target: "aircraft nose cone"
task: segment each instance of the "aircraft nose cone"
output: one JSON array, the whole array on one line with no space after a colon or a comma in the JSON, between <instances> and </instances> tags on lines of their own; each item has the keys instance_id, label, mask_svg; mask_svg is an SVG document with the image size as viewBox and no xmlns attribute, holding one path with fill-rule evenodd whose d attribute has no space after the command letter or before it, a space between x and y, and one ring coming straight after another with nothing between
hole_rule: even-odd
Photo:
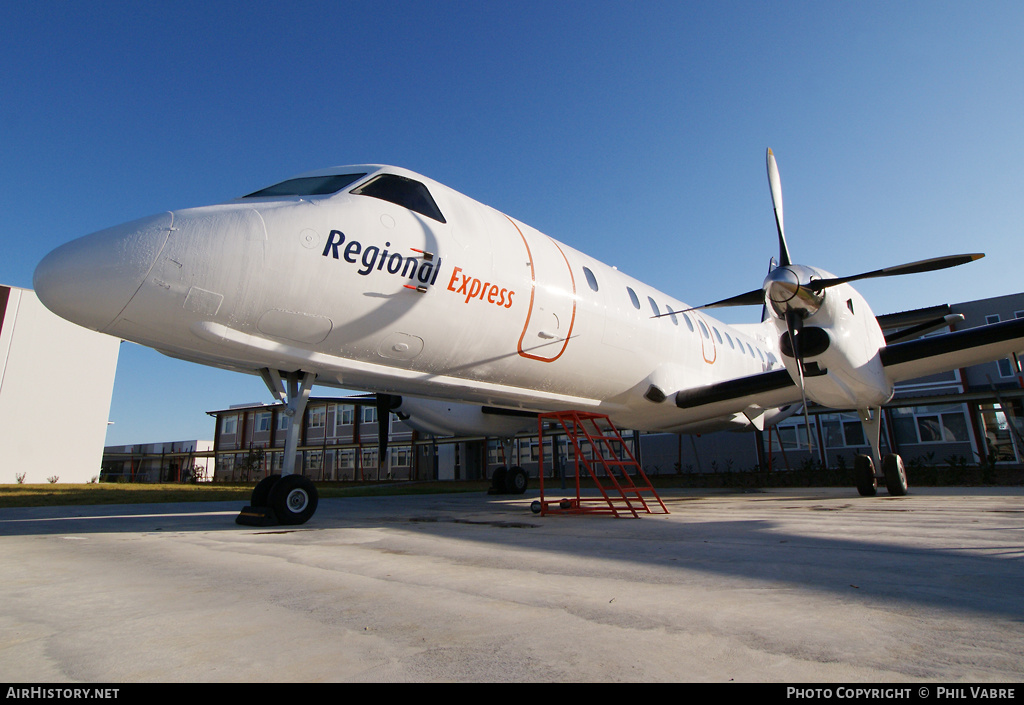
<instances>
[{"instance_id":1,"label":"aircraft nose cone","mask_svg":"<svg viewBox=\"0 0 1024 705\"><path fill-rule=\"evenodd\" d=\"M173 217L171 213L164 213L110 228L82 237L59 247L47 255L36 268L33 279L34 291L46 307L63 318L93 330L102 331L110 325L129 302L144 281L169 234Z\"/></svg>"}]
</instances>

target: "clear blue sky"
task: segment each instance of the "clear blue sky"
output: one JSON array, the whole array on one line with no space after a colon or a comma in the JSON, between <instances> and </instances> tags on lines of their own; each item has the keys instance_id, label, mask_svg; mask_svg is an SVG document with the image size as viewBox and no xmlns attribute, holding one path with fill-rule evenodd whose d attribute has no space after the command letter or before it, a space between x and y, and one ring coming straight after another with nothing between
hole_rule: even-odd
<instances>
[{"instance_id":1,"label":"clear blue sky","mask_svg":"<svg viewBox=\"0 0 1024 705\"><path fill-rule=\"evenodd\" d=\"M0 201L3 220L0 283L29 287L35 265L50 249L77 236L148 214L229 199L309 169L347 163L392 163L424 173L690 303L710 301L757 287L777 249L764 161L770 145L780 161L789 247L796 261L847 274L953 252L984 251L988 258L959 269L861 285L876 313L1020 292L1024 213L1024 2L375 2L174 2L8 2L0 13ZM204 411L271 397L258 379L171 360L127 342L121 348L108 444L212 437L212 421ZM730 311L726 321L753 320L758 313Z\"/></svg>"}]
</instances>

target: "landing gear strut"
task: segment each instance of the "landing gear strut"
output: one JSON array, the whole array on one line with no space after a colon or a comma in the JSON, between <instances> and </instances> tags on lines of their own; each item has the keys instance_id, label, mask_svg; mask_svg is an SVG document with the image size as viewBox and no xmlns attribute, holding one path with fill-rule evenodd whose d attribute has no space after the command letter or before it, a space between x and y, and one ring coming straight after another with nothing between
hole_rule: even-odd
<instances>
[{"instance_id":1,"label":"landing gear strut","mask_svg":"<svg viewBox=\"0 0 1024 705\"><path fill-rule=\"evenodd\" d=\"M312 517L318 505L318 493L313 483L303 476L295 474L295 462L304 411L315 377L315 373L288 372L283 379L279 371L263 368L260 375L272 393L285 403L285 414L290 420L286 434L282 473L265 478L254 488L249 505L242 510L236 519L237 524L263 526L279 524L295 525L304 523Z\"/></svg>"},{"instance_id":2,"label":"landing gear strut","mask_svg":"<svg viewBox=\"0 0 1024 705\"><path fill-rule=\"evenodd\" d=\"M879 479L883 479L890 496L903 496L907 494L908 488L906 470L900 455L891 453L880 457L880 430L881 408L875 407L858 411L864 433L871 445L872 455L856 455L854 464L855 482L860 496L875 496ZM879 476L875 471L880 465L883 473Z\"/></svg>"}]
</instances>

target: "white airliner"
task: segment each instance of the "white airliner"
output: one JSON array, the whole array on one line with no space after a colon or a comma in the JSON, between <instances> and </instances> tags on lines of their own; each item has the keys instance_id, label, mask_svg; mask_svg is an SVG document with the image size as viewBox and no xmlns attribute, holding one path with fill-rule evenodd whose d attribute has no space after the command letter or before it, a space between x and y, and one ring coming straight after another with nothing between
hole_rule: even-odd
<instances>
[{"instance_id":1,"label":"white airliner","mask_svg":"<svg viewBox=\"0 0 1024 705\"><path fill-rule=\"evenodd\" d=\"M786 417L805 398L827 407L858 410L874 455L857 458L858 490L872 495L881 477L892 495L906 493L906 475L898 455L879 456L879 411L899 381L1002 357L1024 348L1024 319L923 339L888 344L868 304L848 283L863 278L920 272L966 263L982 255L954 255L843 278L791 262L784 235L780 181L771 149L766 159L779 240L779 260L759 289L696 309L427 177L387 165L348 166L307 173L227 203L159 214L82 237L53 250L37 267L33 284L44 305L69 321L194 362L261 375L270 389L300 418L313 383L376 392L382 409L414 415L430 427L501 436L523 427L522 412L581 410L607 414L616 425L645 431L698 432L764 427ZM252 505L269 504L283 523L303 523L316 511L316 489L293 470L300 423L289 425L283 473L255 490ZM713 306L767 304L764 322L729 326L707 315Z\"/></svg>"}]
</instances>

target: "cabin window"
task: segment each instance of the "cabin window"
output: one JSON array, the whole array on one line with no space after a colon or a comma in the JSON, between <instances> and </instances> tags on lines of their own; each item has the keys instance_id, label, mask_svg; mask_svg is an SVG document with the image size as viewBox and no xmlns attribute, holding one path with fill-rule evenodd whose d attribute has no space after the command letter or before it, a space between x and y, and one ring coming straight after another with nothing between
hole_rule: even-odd
<instances>
[{"instance_id":1,"label":"cabin window","mask_svg":"<svg viewBox=\"0 0 1024 705\"><path fill-rule=\"evenodd\" d=\"M698 324L704 337L710 339L711 337L709 332L702 320L698 319Z\"/></svg>"},{"instance_id":2,"label":"cabin window","mask_svg":"<svg viewBox=\"0 0 1024 705\"><path fill-rule=\"evenodd\" d=\"M382 174L351 191L352 194L369 196L393 203L445 224L445 219L425 185L409 178L392 174Z\"/></svg>"},{"instance_id":3,"label":"cabin window","mask_svg":"<svg viewBox=\"0 0 1024 705\"><path fill-rule=\"evenodd\" d=\"M661 314L658 306L656 302L650 297L648 297L648 300L655 317L656 316L660 316Z\"/></svg>"},{"instance_id":4,"label":"cabin window","mask_svg":"<svg viewBox=\"0 0 1024 705\"><path fill-rule=\"evenodd\" d=\"M594 292L598 292L599 288L598 283L594 274L589 268L583 266L583 271L587 282L589 286Z\"/></svg>"},{"instance_id":5,"label":"cabin window","mask_svg":"<svg viewBox=\"0 0 1024 705\"><path fill-rule=\"evenodd\" d=\"M366 175L364 172L355 174L333 175L293 178L242 197L245 198L281 197L292 196L316 196L329 195L337 192Z\"/></svg>"},{"instance_id":6,"label":"cabin window","mask_svg":"<svg viewBox=\"0 0 1024 705\"><path fill-rule=\"evenodd\" d=\"M713 328L714 332L719 344L724 344L724 342L721 334L717 328Z\"/></svg>"},{"instance_id":7,"label":"cabin window","mask_svg":"<svg viewBox=\"0 0 1024 705\"><path fill-rule=\"evenodd\" d=\"M690 332L694 332L695 329L691 320L687 315L683 314L683 318Z\"/></svg>"},{"instance_id":8,"label":"cabin window","mask_svg":"<svg viewBox=\"0 0 1024 705\"><path fill-rule=\"evenodd\" d=\"M730 348L735 349L735 345L732 339L726 331L725 336L725 337L730 347ZM741 347L741 352L742 350L742 345Z\"/></svg>"},{"instance_id":9,"label":"cabin window","mask_svg":"<svg viewBox=\"0 0 1024 705\"><path fill-rule=\"evenodd\" d=\"M633 289L627 286L627 291L634 307L639 311L641 307L639 299L637 295Z\"/></svg>"}]
</instances>

